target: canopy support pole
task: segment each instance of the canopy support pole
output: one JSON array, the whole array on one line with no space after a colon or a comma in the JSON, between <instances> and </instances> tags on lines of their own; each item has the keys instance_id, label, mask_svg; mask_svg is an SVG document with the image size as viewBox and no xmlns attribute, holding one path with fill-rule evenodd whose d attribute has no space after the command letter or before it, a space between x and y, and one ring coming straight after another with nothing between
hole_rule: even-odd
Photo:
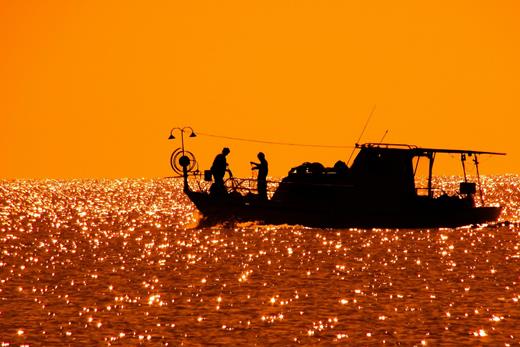
<instances>
[{"instance_id":1,"label":"canopy support pole","mask_svg":"<svg viewBox=\"0 0 520 347\"><path fill-rule=\"evenodd\" d=\"M429 161L429 165L428 184L428 196L429 198L433 198L432 183L432 178L433 166L435 157L435 153L433 152L429 152L428 155Z\"/></svg>"},{"instance_id":2,"label":"canopy support pole","mask_svg":"<svg viewBox=\"0 0 520 347\"><path fill-rule=\"evenodd\" d=\"M461 161L463 170L464 178L464 182L467 182L467 177L465 165L466 158L466 154L465 153L461 153Z\"/></svg>"},{"instance_id":3,"label":"canopy support pole","mask_svg":"<svg viewBox=\"0 0 520 347\"><path fill-rule=\"evenodd\" d=\"M482 187L480 177L478 164L479 164L476 152L474 155L474 159L473 160L475 165L477 177L477 180L479 189L479 193L482 206L484 206L484 202L483 195Z\"/></svg>"}]
</instances>

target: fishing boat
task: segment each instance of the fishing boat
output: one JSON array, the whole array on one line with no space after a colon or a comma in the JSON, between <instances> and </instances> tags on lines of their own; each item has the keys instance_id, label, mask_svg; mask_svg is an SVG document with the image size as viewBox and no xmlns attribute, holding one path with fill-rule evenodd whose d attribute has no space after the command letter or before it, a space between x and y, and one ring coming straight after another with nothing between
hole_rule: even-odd
<instances>
[{"instance_id":1,"label":"fishing boat","mask_svg":"<svg viewBox=\"0 0 520 347\"><path fill-rule=\"evenodd\" d=\"M333 167L328 168L319 163L305 163L290 170L287 176L278 182L271 182L273 189L268 199L260 199L251 180L234 178L227 181L227 193L213 194L210 189L199 182L197 190L191 186L189 176L202 176L195 168L194 156L182 148L172 155L172 165L184 180L184 192L202 214L204 220L216 222L229 221L255 221L267 224L286 224L325 228L424 228L455 227L493 222L497 220L502 210L501 206L487 206L484 202L480 177L478 156L483 155L504 155L505 153L453 149L425 148L406 144L367 143L354 145L359 152L350 167L340 161ZM432 172L436 156L442 154L459 155L462 163L463 179L454 195L440 192L433 186ZM426 158L428 162L427 187L416 187L415 180L420 158ZM470 157L476 168L476 182L469 181L466 171L466 162ZM211 174L206 171L206 180L211 181Z\"/></svg>"}]
</instances>

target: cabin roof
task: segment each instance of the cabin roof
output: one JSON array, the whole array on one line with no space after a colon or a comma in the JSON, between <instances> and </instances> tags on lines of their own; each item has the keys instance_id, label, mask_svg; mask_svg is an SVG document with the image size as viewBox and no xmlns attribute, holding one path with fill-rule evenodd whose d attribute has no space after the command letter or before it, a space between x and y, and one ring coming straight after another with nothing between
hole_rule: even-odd
<instances>
[{"instance_id":1,"label":"cabin roof","mask_svg":"<svg viewBox=\"0 0 520 347\"><path fill-rule=\"evenodd\" d=\"M380 151L391 150L400 150L409 152L413 155L418 156L424 156L433 153L454 153L471 155L474 154L502 155L506 155L506 153L501 152L479 151L475 150L457 149L432 148L420 147L414 145L404 144L378 143L365 143L363 144L356 144L356 148L365 149L372 149Z\"/></svg>"}]
</instances>

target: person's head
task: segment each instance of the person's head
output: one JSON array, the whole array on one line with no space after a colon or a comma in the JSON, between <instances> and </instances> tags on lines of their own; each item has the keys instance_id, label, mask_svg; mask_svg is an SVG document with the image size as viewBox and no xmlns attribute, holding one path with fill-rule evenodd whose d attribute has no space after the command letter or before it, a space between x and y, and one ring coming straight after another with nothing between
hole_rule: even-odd
<instances>
[{"instance_id":1,"label":"person's head","mask_svg":"<svg viewBox=\"0 0 520 347\"><path fill-rule=\"evenodd\" d=\"M230 149L228 147L224 147L222 151L222 154L226 156L227 155L230 153Z\"/></svg>"},{"instance_id":2,"label":"person's head","mask_svg":"<svg viewBox=\"0 0 520 347\"><path fill-rule=\"evenodd\" d=\"M257 155L258 159L262 160L265 159L265 154L263 152L259 152Z\"/></svg>"}]
</instances>

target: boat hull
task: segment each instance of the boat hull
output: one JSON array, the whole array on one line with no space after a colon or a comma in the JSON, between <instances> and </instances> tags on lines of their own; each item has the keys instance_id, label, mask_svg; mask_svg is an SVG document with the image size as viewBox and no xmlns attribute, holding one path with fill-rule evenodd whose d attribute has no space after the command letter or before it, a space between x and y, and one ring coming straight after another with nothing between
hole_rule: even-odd
<instances>
[{"instance_id":1,"label":"boat hull","mask_svg":"<svg viewBox=\"0 0 520 347\"><path fill-rule=\"evenodd\" d=\"M501 207L479 207L446 205L435 202L429 203L412 203L389 207L338 205L315 204L311 205L300 205L286 204L275 201L263 201L232 194L216 197L203 192L194 192L190 191L186 193L202 214L206 220L217 222L233 220L242 222L249 221L256 221L266 224L289 224L325 228L422 228L455 227L492 222L497 220L501 211Z\"/></svg>"}]
</instances>

